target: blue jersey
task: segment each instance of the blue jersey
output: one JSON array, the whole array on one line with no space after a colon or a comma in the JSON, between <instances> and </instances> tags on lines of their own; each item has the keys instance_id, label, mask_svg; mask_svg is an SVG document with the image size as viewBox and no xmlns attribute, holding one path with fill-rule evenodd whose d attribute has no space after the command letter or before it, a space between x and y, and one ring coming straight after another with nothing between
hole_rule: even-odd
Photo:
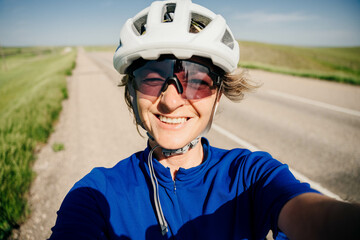
<instances>
[{"instance_id":1,"label":"blue jersey","mask_svg":"<svg viewBox=\"0 0 360 240\"><path fill-rule=\"evenodd\" d=\"M96 168L74 185L65 198L58 212L58 217L50 239L199 239L264 239L271 228L276 236L278 232L277 226L279 213L286 202L297 195L307 192L315 192L308 184L300 182L294 178L287 166L272 158L267 152L251 152L245 149L224 150L210 146L204 137L201 142L204 150L204 160L202 164L196 167L188 169L179 168L174 181L171 176L170 169L165 167L154 158L153 163L159 185L159 196L163 212L169 227L168 235L162 236L154 209L153 194L147 159L150 149L136 153L109 169L101 168Z\"/></svg>"}]
</instances>

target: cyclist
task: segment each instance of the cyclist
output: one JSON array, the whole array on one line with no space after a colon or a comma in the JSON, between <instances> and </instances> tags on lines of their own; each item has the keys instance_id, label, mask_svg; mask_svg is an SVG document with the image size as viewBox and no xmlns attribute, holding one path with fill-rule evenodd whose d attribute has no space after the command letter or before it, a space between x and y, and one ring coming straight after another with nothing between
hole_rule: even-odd
<instances>
[{"instance_id":1,"label":"cyclist","mask_svg":"<svg viewBox=\"0 0 360 240\"><path fill-rule=\"evenodd\" d=\"M235 101L240 100L245 92L255 88L237 68L239 57L239 47L223 17L189 0L155 1L148 7L126 22L120 34L120 44L114 55L114 68L123 75L122 84L125 88L125 99L134 116L136 124L146 130L149 140L145 150L134 154L110 169L96 168L76 184L67 195L58 213L58 217L51 239L254 239L265 239L270 229L276 238L286 238L282 231L291 238L318 239L337 236L333 232L340 229L348 235L354 234L350 222L344 224L341 214L359 211L356 206L335 201L320 194L305 183L297 181L287 167L264 152L251 152L245 149L226 150L213 147L204 136L209 129L218 104L223 95ZM353 218L359 220L359 215L354 214ZM340 232L341 238L347 238Z\"/></svg>"}]
</instances>

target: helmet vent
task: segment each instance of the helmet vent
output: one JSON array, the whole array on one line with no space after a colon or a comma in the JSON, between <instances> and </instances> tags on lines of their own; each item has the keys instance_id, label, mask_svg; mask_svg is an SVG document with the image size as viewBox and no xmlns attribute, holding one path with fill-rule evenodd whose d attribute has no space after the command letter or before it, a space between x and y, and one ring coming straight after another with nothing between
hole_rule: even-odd
<instances>
[{"instance_id":1,"label":"helmet vent","mask_svg":"<svg viewBox=\"0 0 360 240\"><path fill-rule=\"evenodd\" d=\"M226 30L222 38L221 42L223 43L231 49L235 48L234 47L234 40L233 38L227 29Z\"/></svg>"},{"instance_id":2,"label":"helmet vent","mask_svg":"<svg viewBox=\"0 0 360 240\"><path fill-rule=\"evenodd\" d=\"M115 51L115 52L120 48L122 47L122 43L120 38L119 43L119 44L116 50Z\"/></svg>"},{"instance_id":3,"label":"helmet vent","mask_svg":"<svg viewBox=\"0 0 360 240\"><path fill-rule=\"evenodd\" d=\"M176 7L176 3L169 3L164 6L164 10L163 13L164 11L162 22L173 22L174 16L176 14L174 14Z\"/></svg>"},{"instance_id":4,"label":"helmet vent","mask_svg":"<svg viewBox=\"0 0 360 240\"><path fill-rule=\"evenodd\" d=\"M138 19L134 21L133 25L137 35L141 35L145 34L146 30L147 15L145 15L143 16Z\"/></svg>"},{"instance_id":5,"label":"helmet vent","mask_svg":"<svg viewBox=\"0 0 360 240\"><path fill-rule=\"evenodd\" d=\"M197 33L204 29L211 21L211 19L202 15L196 13L192 13L191 18L191 22L189 28L189 32L192 33Z\"/></svg>"}]
</instances>

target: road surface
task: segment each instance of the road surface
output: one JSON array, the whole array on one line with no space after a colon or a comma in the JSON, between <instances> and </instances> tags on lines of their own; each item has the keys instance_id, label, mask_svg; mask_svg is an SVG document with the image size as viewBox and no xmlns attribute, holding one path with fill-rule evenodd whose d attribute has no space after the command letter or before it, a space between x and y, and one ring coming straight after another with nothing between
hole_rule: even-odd
<instances>
[{"instance_id":1,"label":"road surface","mask_svg":"<svg viewBox=\"0 0 360 240\"><path fill-rule=\"evenodd\" d=\"M239 103L233 103L223 98L214 122L214 126L207 136L213 145L224 148L245 147L254 150L264 150L269 152L277 159L289 165L299 178L309 180L311 184L333 196L346 200L360 202L360 88L346 85L316 80L288 76L260 71L250 70L250 76L254 81L262 82L263 86L255 93L247 95L246 99ZM123 89L116 86L120 77L112 67L112 53L85 53L81 48L78 54L77 65L72 77L68 78L69 99L63 102L63 110L54 133L50 137L48 144L41 149L34 167L37 174L29 195L29 200L32 213L29 219L12 235L12 239L45 239L49 237L56 218L56 213L64 197L74 183L96 166L110 167L134 152L144 149L147 140L138 135L123 99ZM50 147L55 143L63 143L66 150L54 153Z\"/></svg>"}]
</instances>

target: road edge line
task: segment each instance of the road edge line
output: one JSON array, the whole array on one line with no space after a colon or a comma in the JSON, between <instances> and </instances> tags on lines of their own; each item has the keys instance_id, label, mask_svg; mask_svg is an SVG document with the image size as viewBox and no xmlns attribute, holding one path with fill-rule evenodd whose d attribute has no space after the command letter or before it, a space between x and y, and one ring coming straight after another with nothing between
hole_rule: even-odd
<instances>
[{"instance_id":1,"label":"road edge line","mask_svg":"<svg viewBox=\"0 0 360 240\"><path fill-rule=\"evenodd\" d=\"M301 97L285 93L273 90L267 90L266 92L272 95L273 95L284 98L291 99L291 100L299 102L304 103L323 108L330 110L339 112L351 115L358 117L360 117L360 112L355 110L350 109L329 104L322 102Z\"/></svg>"}]
</instances>

